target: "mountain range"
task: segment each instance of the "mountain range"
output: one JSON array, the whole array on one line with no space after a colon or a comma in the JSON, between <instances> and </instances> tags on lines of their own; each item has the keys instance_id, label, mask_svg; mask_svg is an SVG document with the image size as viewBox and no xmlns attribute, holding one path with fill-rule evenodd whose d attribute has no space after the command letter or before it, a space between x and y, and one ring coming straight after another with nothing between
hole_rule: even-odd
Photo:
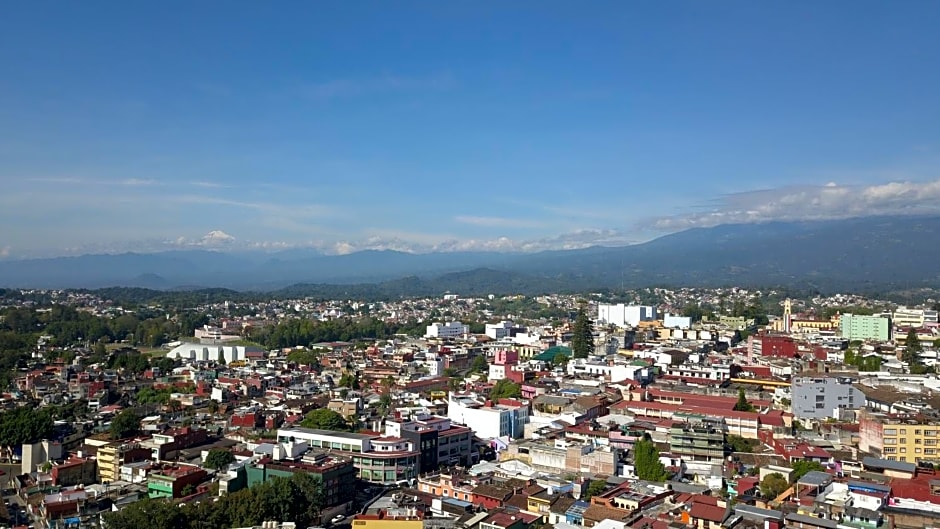
<instances>
[{"instance_id":1,"label":"mountain range","mask_svg":"<svg viewBox=\"0 0 940 529\"><path fill-rule=\"evenodd\" d=\"M685 230L636 245L551 251L530 254L473 252L415 254L402 252L370 250L344 255L323 255L313 250L294 249L276 253L191 250L154 253L103 254L0 262L0 286L26 288L96 288L112 286L139 287L164 290L218 287L240 290L269 291L288 288L298 291L347 291L376 286L390 295L417 295L445 290L484 293L580 290L603 287L760 285L813 286L859 290L886 286L905 287L935 286L940 283L940 217L889 216L835 220L726 225Z\"/></svg>"}]
</instances>

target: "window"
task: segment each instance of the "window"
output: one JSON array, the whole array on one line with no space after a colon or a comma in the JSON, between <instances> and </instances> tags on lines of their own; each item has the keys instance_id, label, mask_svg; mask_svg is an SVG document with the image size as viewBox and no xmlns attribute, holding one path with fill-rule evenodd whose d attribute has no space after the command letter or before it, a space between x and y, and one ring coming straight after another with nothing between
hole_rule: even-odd
<instances>
[{"instance_id":1,"label":"window","mask_svg":"<svg viewBox=\"0 0 940 529\"><path fill-rule=\"evenodd\" d=\"M905 428L901 428L900 430L900 434L905 435L907 434L907 429Z\"/></svg>"},{"instance_id":2,"label":"window","mask_svg":"<svg viewBox=\"0 0 940 529\"><path fill-rule=\"evenodd\" d=\"M888 445L893 445L897 443L897 440L893 438L887 438L883 439L883 444Z\"/></svg>"},{"instance_id":3,"label":"window","mask_svg":"<svg viewBox=\"0 0 940 529\"><path fill-rule=\"evenodd\" d=\"M893 436L897 434L897 430L892 428L893 429L885 429L883 430L883 434L886 436Z\"/></svg>"},{"instance_id":4,"label":"window","mask_svg":"<svg viewBox=\"0 0 940 529\"><path fill-rule=\"evenodd\" d=\"M904 447L900 448L900 453L906 453L906 449L907 448Z\"/></svg>"}]
</instances>

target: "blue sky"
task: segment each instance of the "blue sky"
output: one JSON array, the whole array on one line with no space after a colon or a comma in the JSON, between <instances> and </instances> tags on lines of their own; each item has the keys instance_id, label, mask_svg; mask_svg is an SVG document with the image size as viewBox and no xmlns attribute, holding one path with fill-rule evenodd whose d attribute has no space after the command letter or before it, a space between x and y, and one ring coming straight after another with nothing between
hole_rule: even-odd
<instances>
[{"instance_id":1,"label":"blue sky","mask_svg":"<svg viewBox=\"0 0 940 529\"><path fill-rule=\"evenodd\" d=\"M421 251L465 249L533 250L638 241L686 227L797 218L833 218L873 213L934 212L940 205L940 64L940 2L748 2L59 2L6 2L0 9L0 257L205 246L234 248L312 246L336 253L371 247Z\"/></svg>"}]
</instances>

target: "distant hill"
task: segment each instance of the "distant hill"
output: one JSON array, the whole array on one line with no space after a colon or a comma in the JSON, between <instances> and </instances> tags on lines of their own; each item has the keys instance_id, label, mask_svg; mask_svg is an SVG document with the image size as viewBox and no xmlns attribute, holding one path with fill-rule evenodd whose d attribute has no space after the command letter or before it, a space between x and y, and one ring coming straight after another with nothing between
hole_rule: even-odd
<instances>
[{"instance_id":1,"label":"distant hill","mask_svg":"<svg viewBox=\"0 0 940 529\"><path fill-rule=\"evenodd\" d=\"M291 250L279 253L241 252L227 253L199 250L141 254L132 253L0 262L0 287L61 288L142 287L161 290L179 289L185 285L253 291L326 293L374 291L390 297L441 293L448 290L465 294L516 292L524 293L575 290L604 287L664 285L716 286L721 285L782 285L861 290L885 286L908 288L940 285L940 217L897 216L860 218L834 221L781 222L690 229L641 244L615 248L597 247L575 250L520 254L474 252L413 254L391 251L367 251L332 257L305 250Z\"/></svg>"}]
</instances>

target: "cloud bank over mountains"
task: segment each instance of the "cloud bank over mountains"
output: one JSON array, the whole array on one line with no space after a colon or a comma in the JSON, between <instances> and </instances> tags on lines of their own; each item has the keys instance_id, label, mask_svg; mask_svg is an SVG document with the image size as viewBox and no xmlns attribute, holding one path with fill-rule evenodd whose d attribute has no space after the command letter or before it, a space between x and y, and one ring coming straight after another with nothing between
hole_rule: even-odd
<instances>
[{"instance_id":1,"label":"cloud bank over mountains","mask_svg":"<svg viewBox=\"0 0 940 529\"><path fill-rule=\"evenodd\" d=\"M865 186L845 186L830 182L821 186L797 186L730 194L718 199L716 204L707 211L659 218L653 224L656 229L669 232L698 227L709 227L725 224L745 224L775 221L830 220L869 216L939 214L940 210L940 180L919 183L913 182L894 182Z\"/></svg>"},{"instance_id":2,"label":"cloud bank over mountains","mask_svg":"<svg viewBox=\"0 0 940 529\"><path fill-rule=\"evenodd\" d=\"M605 227L565 228L552 212L515 217L457 215L428 227L427 232L400 230L390 223L387 228L347 227L347 217L331 217L336 208L309 205L292 205L288 196L282 203L272 199L261 207L242 199L214 196L196 200L186 194L182 199L201 208L233 209L259 215L256 223L240 219L242 224L222 218L204 234L185 234L185 221L174 227L153 223L135 238L132 222L116 225L124 236L98 241L76 241L64 248L32 249L17 248L16 240L0 240L0 259L7 260L22 258L132 252L143 253L191 249L209 249L223 251L279 251L289 249L309 249L326 255L343 255L366 250L391 250L410 253L457 252L499 252L530 253L549 250L568 250L599 246L625 246L686 229L711 227L724 224L750 224L777 221L830 220L871 216L940 214L940 180L923 182L901 181L861 186L836 184L792 186L735 193L721 196L692 212L678 215L640 218L628 208L624 210L621 218L606 212L604 218L590 219L589 210L573 222L588 224L609 224ZM153 188L157 185L141 179L120 180L120 188ZM302 223L306 231L301 233L284 228L284 219L291 219L290 228ZM446 224L447 220L470 228L466 233ZM163 230L177 232L166 236L154 235ZM138 202L131 202L127 207L139 207ZM58 185L73 185L68 181Z\"/></svg>"}]
</instances>

